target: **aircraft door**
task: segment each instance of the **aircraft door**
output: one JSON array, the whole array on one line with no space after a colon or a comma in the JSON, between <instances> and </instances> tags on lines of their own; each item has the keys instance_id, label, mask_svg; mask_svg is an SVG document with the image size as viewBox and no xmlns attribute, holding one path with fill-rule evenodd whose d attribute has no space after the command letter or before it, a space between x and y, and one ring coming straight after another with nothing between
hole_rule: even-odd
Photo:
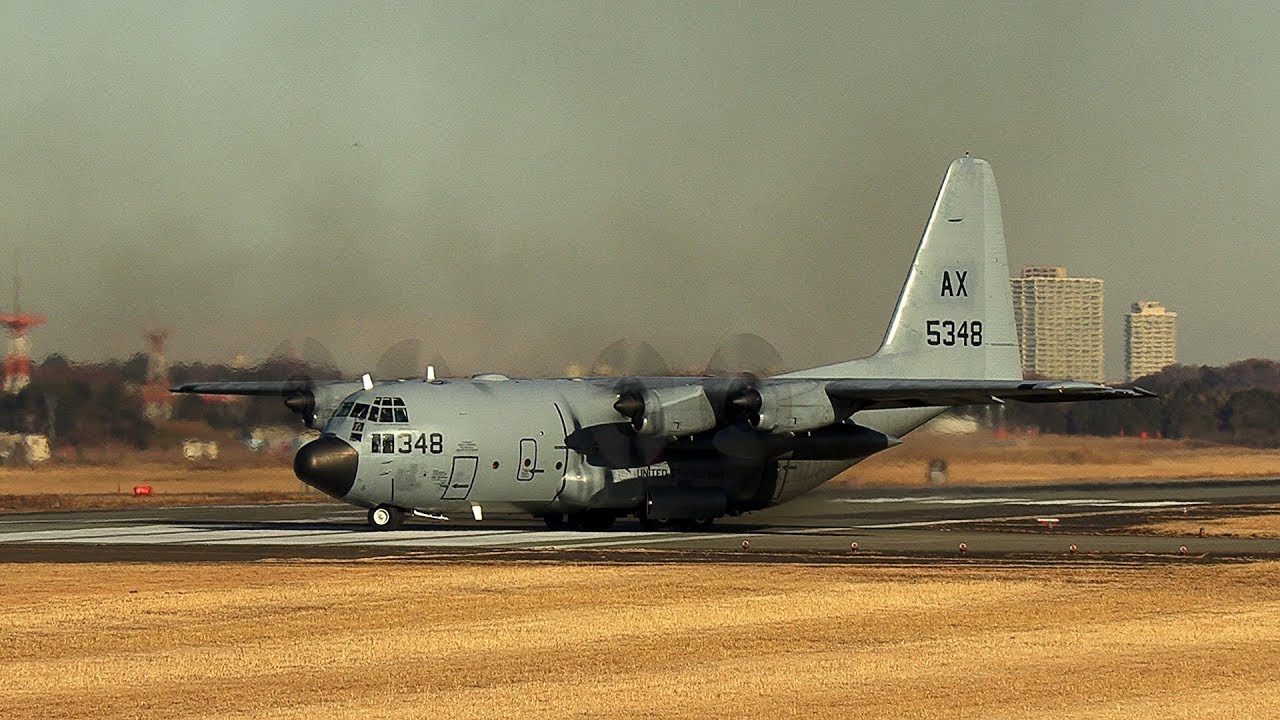
<instances>
[{"instance_id":1,"label":"aircraft door","mask_svg":"<svg viewBox=\"0 0 1280 720\"><path fill-rule=\"evenodd\" d=\"M513 431L504 440L505 458L493 464L494 490L495 499L507 501L539 503L551 502L562 488L566 465L560 454L564 440L563 424L554 401L530 406L529 411L522 414L518 423L510 426ZM486 463L480 468L483 475L491 473Z\"/></svg>"},{"instance_id":2,"label":"aircraft door","mask_svg":"<svg viewBox=\"0 0 1280 720\"><path fill-rule=\"evenodd\" d=\"M478 465L478 458L458 456L453 459L452 469L448 483L442 496L443 500L465 500L470 492L475 479Z\"/></svg>"}]
</instances>

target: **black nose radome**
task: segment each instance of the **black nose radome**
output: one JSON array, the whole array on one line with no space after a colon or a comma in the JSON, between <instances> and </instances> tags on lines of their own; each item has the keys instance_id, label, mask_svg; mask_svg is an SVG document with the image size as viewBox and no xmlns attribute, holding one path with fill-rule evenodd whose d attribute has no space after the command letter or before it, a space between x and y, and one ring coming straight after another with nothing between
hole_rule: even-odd
<instances>
[{"instance_id":1,"label":"black nose radome","mask_svg":"<svg viewBox=\"0 0 1280 720\"><path fill-rule=\"evenodd\" d=\"M308 443L299 449L294 459L294 470L297 477L309 485L335 498L341 499L350 492L356 479L359 457L358 451L348 443L332 435L326 435Z\"/></svg>"}]
</instances>

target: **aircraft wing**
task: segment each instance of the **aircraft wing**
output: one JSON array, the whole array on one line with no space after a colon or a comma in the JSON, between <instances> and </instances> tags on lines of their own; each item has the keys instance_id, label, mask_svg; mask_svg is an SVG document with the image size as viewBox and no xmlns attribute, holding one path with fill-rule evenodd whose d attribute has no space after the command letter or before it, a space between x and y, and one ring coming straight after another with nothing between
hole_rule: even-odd
<instances>
[{"instance_id":1,"label":"aircraft wing","mask_svg":"<svg viewBox=\"0 0 1280 720\"><path fill-rule=\"evenodd\" d=\"M1001 381L987 380L895 379L833 379L826 382L826 392L830 397L850 403L859 409L868 409L985 404L999 404L1009 400L1034 403L1155 397L1154 393L1138 388L1120 388L1086 382L1018 380Z\"/></svg>"},{"instance_id":2,"label":"aircraft wing","mask_svg":"<svg viewBox=\"0 0 1280 720\"><path fill-rule=\"evenodd\" d=\"M314 381L306 379L295 379L282 381L223 381L186 383L169 388L173 393L278 397L283 398L285 406L302 417L308 427L318 429L328 420L346 397L362 387L362 381Z\"/></svg>"},{"instance_id":3,"label":"aircraft wing","mask_svg":"<svg viewBox=\"0 0 1280 720\"><path fill-rule=\"evenodd\" d=\"M299 380L292 381L235 381L199 382L187 383L170 388L170 392L177 393L225 395L262 396L281 396L289 392L305 387L307 381Z\"/></svg>"}]
</instances>

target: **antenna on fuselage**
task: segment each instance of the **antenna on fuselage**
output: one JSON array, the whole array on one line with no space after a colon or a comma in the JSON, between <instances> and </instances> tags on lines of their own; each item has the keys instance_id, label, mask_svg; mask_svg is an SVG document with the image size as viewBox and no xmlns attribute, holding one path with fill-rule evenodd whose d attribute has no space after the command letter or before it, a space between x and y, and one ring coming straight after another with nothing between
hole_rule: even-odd
<instances>
[{"instance_id":1,"label":"antenna on fuselage","mask_svg":"<svg viewBox=\"0 0 1280 720\"><path fill-rule=\"evenodd\" d=\"M434 365L427 365L425 375L425 381L430 382L434 382L436 379L435 369Z\"/></svg>"}]
</instances>

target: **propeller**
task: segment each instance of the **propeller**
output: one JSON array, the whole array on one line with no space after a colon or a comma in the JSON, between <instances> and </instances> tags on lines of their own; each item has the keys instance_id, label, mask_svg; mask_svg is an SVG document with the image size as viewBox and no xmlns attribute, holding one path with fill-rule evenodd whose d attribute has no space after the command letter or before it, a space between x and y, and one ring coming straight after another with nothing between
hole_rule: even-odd
<instances>
[{"instance_id":1,"label":"propeller","mask_svg":"<svg viewBox=\"0 0 1280 720\"><path fill-rule=\"evenodd\" d=\"M749 374L756 377L777 374L785 367L782 356L774 346L759 335L748 333L740 333L728 337L716 348L705 368L705 374L715 376L729 376L743 374Z\"/></svg>"},{"instance_id":2,"label":"propeller","mask_svg":"<svg viewBox=\"0 0 1280 720\"><path fill-rule=\"evenodd\" d=\"M394 379L414 377L421 375L425 366L420 363L422 343L420 339L410 338L405 338L391 345L381 356L375 366L374 377L382 379Z\"/></svg>"},{"instance_id":3,"label":"propeller","mask_svg":"<svg viewBox=\"0 0 1280 720\"><path fill-rule=\"evenodd\" d=\"M303 340L301 352L301 359L311 375L332 376L336 377L340 374L337 362L331 352L320 342L312 337L307 337Z\"/></svg>"},{"instance_id":4,"label":"propeller","mask_svg":"<svg viewBox=\"0 0 1280 720\"><path fill-rule=\"evenodd\" d=\"M670 374L669 366L663 358L649 343L628 338L621 338L612 342L598 354L588 374L596 376L662 376Z\"/></svg>"},{"instance_id":5,"label":"propeller","mask_svg":"<svg viewBox=\"0 0 1280 720\"><path fill-rule=\"evenodd\" d=\"M645 388L641 381L634 377L628 377L623 379L615 385L614 390L618 398L613 405L614 410L629 420L629 425L633 431L639 431L643 424L646 407L644 394Z\"/></svg>"},{"instance_id":6,"label":"propeller","mask_svg":"<svg viewBox=\"0 0 1280 720\"><path fill-rule=\"evenodd\" d=\"M309 426L316 406L315 397L315 382L308 376L303 375L290 378L281 393L285 405L289 410L302 417Z\"/></svg>"}]
</instances>

